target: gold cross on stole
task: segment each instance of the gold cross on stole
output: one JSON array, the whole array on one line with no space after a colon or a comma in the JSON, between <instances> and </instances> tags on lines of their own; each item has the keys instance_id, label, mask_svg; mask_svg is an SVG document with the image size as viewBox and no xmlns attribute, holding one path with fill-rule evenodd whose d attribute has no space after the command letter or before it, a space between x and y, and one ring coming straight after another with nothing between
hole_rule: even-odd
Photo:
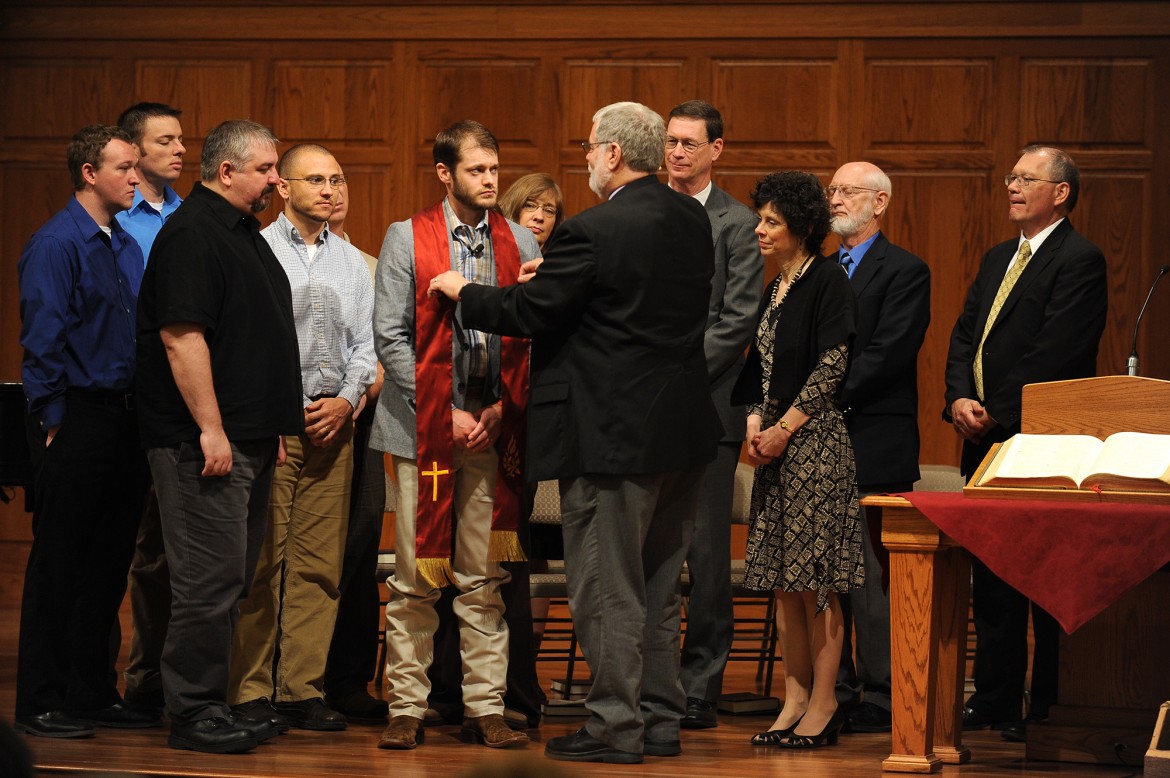
<instances>
[{"instance_id":1,"label":"gold cross on stole","mask_svg":"<svg viewBox=\"0 0 1170 778\"><path fill-rule=\"evenodd\" d=\"M432 469L428 471L422 471L421 476L432 476L433 478L432 501L438 501L438 476L442 475L446 475L451 472L447 469L438 469L437 461L432 461Z\"/></svg>"}]
</instances>

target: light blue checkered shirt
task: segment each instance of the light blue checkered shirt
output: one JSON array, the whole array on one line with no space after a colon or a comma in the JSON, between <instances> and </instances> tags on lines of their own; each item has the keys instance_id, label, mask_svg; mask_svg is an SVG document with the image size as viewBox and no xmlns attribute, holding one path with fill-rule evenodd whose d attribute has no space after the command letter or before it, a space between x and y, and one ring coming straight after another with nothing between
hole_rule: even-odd
<instances>
[{"instance_id":1,"label":"light blue checkered shirt","mask_svg":"<svg viewBox=\"0 0 1170 778\"><path fill-rule=\"evenodd\" d=\"M373 290L367 265L358 250L325 228L320 236L318 248L313 260L309 260L308 249L298 230L282 212L273 223L261 231L288 276L292 294L294 319L298 337L304 401L307 406L313 396L334 395L346 399L356 408L361 396L376 376L376 358L373 341Z\"/></svg>"},{"instance_id":2,"label":"light blue checkered shirt","mask_svg":"<svg viewBox=\"0 0 1170 778\"><path fill-rule=\"evenodd\" d=\"M447 198L442 201L448 226L456 225L452 230L450 238L455 252L456 269L470 282L488 286L498 286L487 213L474 228L462 223L451 207ZM472 378L486 378L489 370L489 346L495 335L471 329L464 329L467 336L468 376ZM475 255L478 247L483 247L479 257Z\"/></svg>"}]
</instances>

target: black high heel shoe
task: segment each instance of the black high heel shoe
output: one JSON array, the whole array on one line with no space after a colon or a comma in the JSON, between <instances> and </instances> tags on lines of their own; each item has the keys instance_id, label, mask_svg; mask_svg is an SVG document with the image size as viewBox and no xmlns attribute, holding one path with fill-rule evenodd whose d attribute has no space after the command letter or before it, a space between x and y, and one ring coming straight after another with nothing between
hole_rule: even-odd
<instances>
[{"instance_id":1,"label":"black high heel shoe","mask_svg":"<svg viewBox=\"0 0 1170 778\"><path fill-rule=\"evenodd\" d=\"M779 748L796 749L807 749L825 746L835 746L838 742L838 737L844 725L845 719L844 709L839 706L835 711L823 730L818 735L795 735L795 725L786 737L779 740L776 744Z\"/></svg>"},{"instance_id":2,"label":"black high heel shoe","mask_svg":"<svg viewBox=\"0 0 1170 778\"><path fill-rule=\"evenodd\" d=\"M775 730L770 730L753 735L750 741L752 745L759 746L768 746L777 747L782 745L782 741L790 736L795 728L800 724L800 718L788 728Z\"/></svg>"}]
</instances>

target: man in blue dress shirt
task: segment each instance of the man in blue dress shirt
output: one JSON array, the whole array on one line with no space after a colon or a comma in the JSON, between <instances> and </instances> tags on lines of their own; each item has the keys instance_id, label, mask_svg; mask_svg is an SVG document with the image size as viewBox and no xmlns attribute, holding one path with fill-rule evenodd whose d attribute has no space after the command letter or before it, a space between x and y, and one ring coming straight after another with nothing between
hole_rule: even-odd
<instances>
[{"instance_id":1,"label":"man in blue dress shirt","mask_svg":"<svg viewBox=\"0 0 1170 778\"><path fill-rule=\"evenodd\" d=\"M118 126L129 134L139 153L139 181L131 207L117 214L118 223L139 243L145 263L148 259L155 238L162 226L182 201L172 187L181 175L185 149L182 129L178 118L181 111L163 103L143 102L127 108L118 118Z\"/></svg>"},{"instance_id":2,"label":"man in blue dress shirt","mask_svg":"<svg viewBox=\"0 0 1170 778\"><path fill-rule=\"evenodd\" d=\"M157 499L152 489L140 525L129 577L129 590L133 628L128 664L125 670L125 696L128 703L158 710L164 707L160 663L170 612L171 592ZM129 134L139 153L139 181L131 207L117 214L118 223L139 243L144 259L148 260L155 237L182 201L172 187L181 174L185 150L179 116L181 111L163 103L143 102L129 107L118 117L118 125Z\"/></svg>"},{"instance_id":3,"label":"man in blue dress shirt","mask_svg":"<svg viewBox=\"0 0 1170 778\"><path fill-rule=\"evenodd\" d=\"M110 632L123 596L147 479L146 460L140 447L134 395L136 302L143 272L142 250L114 218L131 204L138 182L138 154L126 132L114 126L89 126L75 134L66 153L76 195L30 239L18 264L20 302L23 386L28 402L30 447L34 461L33 540L24 581L20 627L15 725L18 730L46 737L92 737L94 725L134 727L158 725L157 715L124 706L111 673Z\"/></svg>"}]
</instances>

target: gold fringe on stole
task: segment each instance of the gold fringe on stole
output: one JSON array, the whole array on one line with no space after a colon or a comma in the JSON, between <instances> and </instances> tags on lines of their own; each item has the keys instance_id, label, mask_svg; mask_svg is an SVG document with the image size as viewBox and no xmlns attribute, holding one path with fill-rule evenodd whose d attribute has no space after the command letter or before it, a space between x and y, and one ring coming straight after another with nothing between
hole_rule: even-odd
<instances>
[{"instance_id":1,"label":"gold fringe on stole","mask_svg":"<svg viewBox=\"0 0 1170 778\"><path fill-rule=\"evenodd\" d=\"M446 586L455 584L453 569L449 558L421 558L416 560L417 571L428 583L437 588L442 588Z\"/></svg>"},{"instance_id":2,"label":"gold fringe on stole","mask_svg":"<svg viewBox=\"0 0 1170 778\"><path fill-rule=\"evenodd\" d=\"M490 535L489 548L489 559L493 561L506 562L515 562L528 561L522 548L516 531L508 530L492 530Z\"/></svg>"}]
</instances>

